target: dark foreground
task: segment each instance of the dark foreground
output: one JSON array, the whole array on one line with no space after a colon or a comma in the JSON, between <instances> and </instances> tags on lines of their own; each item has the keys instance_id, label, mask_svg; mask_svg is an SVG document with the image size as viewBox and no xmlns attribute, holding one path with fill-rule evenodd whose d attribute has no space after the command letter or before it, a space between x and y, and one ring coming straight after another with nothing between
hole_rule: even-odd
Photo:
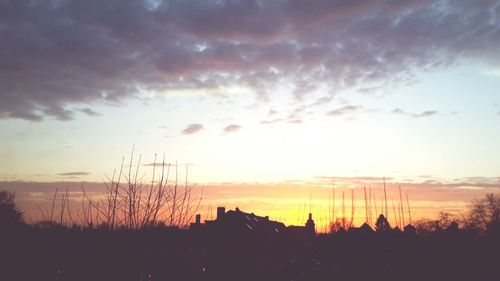
<instances>
[{"instance_id":1,"label":"dark foreground","mask_svg":"<svg viewBox=\"0 0 500 281\"><path fill-rule=\"evenodd\" d=\"M167 228L153 228L141 230L82 230L78 228L50 227L39 228L24 226L11 229L0 229L0 281L23 280L29 281L50 280L115 280L119 281L160 280L357 280L500 280L500 235L479 235L471 232L457 231L444 231L425 236L420 236L391 231L387 232L353 233L345 232L306 238L278 233L271 235L242 229L189 231Z\"/></svg>"}]
</instances>

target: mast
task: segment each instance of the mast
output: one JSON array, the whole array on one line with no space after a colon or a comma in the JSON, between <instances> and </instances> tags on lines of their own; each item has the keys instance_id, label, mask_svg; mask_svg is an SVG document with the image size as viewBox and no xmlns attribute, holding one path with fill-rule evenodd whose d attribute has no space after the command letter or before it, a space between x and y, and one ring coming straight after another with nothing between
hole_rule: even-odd
<instances>
[{"instance_id":1,"label":"mast","mask_svg":"<svg viewBox=\"0 0 500 281\"><path fill-rule=\"evenodd\" d=\"M349 227L352 227L354 218L355 211L354 196L354 189L351 189L351 219L349 225Z\"/></svg>"},{"instance_id":2,"label":"mast","mask_svg":"<svg viewBox=\"0 0 500 281\"><path fill-rule=\"evenodd\" d=\"M343 189L342 194L342 226L345 230L345 193Z\"/></svg>"},{"instance_id":3,"label":"mast","mask_svg":"<svg viewBox=\"0 0 500 281\"><path fill-rule=\"evenodd\" d=\"M410 225L412 224L412 220L411 211L408 198L408 193L406 193L406 197L408 210Z\"/></svg>"},{"instance_id":4,"label":"mast","mask_svg":"<svg viewBox=\"0 0 500 281\"><path fill-rule=\"evenodd\" d=\"M371 190L372 192L371 186L369 186L369 210L370 222L370 226L374 225L373 224L372 215L372 194Z\"/></svg>"},{"instance_id":5,"label":"mast","mask_svg":"<svg viewBox=\"0 0 500 281\"><path fill-rule=\"evenodd\" d=\"M311 215L312 211L312 198L311 193L310 191L309 198L309 212Z\"/></svg>"},{"instance_id":6,"label":"mast","mask_svg":"<svg viewBox=\"0 0 500 281\"><path fill-rule=\"evenodd\" d=\"M367 193L366 186L362 187L364 188L364 197L365 203L364 201L365 205L365 223L369 224L368 223L368 210L367 197Z\"/></svg>"},{"instance_id":7,"label":"mast","mask_svg":"<svg viewBox=\"0 0 500 281\"><path fill-rule=\"evenodd\" d=\"M391 198L393 210L394 216L394 220L397 228L398 227L399 229L399 224L398 217L396 212L395 203L394 205L394 200Z\"/></svg>"},{"instance_id":8,"label":"mast","mask_svg":"<svg viewBox=\"0 0 500 281\"><path fill-rule=\"evenodd\" d=\"M335 185L334 177L332 177L332 214L333 218L332 216L332 221L335 222L335 188L334 183Z\"/></svg>"},{"instance_id":9,"label":"mast","mask_svg":"<svg viewBox=\"0 0 500 281\"><path fill-rule=\"evenodd\" d=\"M385 214L387 221L389 221L388 214L387 196L386 189L385 180L385 176L383 179L384 195L385 210Z\"/></svg>"},{"instance_id":10,"label":"mast","mask_svg":"<svg viewBox=\"0 0 500 281\"><path fill-rule=\"evenodd\" d=\"M401 187L399 184L399 189L400 205L400 210L401 216L402 224L403 228L405 224L404 212L403 209L403 205L402 194Z\"/></svg>"}]
</instances>

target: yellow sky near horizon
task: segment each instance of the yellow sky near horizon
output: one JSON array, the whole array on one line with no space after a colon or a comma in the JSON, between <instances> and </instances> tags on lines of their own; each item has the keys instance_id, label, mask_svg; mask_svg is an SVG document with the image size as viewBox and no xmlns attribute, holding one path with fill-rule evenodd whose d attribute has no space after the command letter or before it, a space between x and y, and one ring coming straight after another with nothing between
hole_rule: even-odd
<instances>
[{"instance_id":1,"label":"yellow sky near horizon","mask_svg":"<svg viewBox=\"0 0 500 281\"><path fill-rule=\"evenodd\" d=\"M353 224L358 226L365 222L367 210L365 204L363 187L367 186L367 199L369 204L369 191L371 186L372 198L371 203L371 219L373 225L378 214L383 213L384 195L382 178L371 177L349 178L338 177L334 186L335 198L335 206L332 202L333 192L331 179L318 179L314 182L302 182L296 181L265 183L243 183L193 184L192 199L197 201L203 188L203 197L197 213L202 214L202 220L215 219L217 206L223 206L228 210L238 208L242 211L268 217L273 220L281 221L287 225L301 225L305 223L308 213L312 211L318 231L325 232L333 217L342 218L342 205L345 206L344 216L348 222L353 218ZM408 193L411 214L413 221L423 218L435 218L439 212L444 211L459 215L465 212L472 201L482 197L488 193L497 193L500 185L498 178L492 178L488 183L486 179L476 179L475 183L470 179L452 183L433 181L425 181L417 183L398 183L390 179L386 181L388 221L394 226L402 224L401 209L401 204L406 225L409 221L408 205L405 197ZM17 202L29 221L36 221L42 218L39 207L49 213L55 189L59 192L58 199L67 187L70 192L70 204L74 215L81 211L81 186L95 199L102 198L105 186L101 183L88 183L66 182L51 183L17 182L6 183L2 181L0 188L16 192ZM353 217L351 205L352 199L350 195L354 195L354 213ZM399 185L402 190L402 203L399 196ZM59 213L57 203L54 212ZM344 193L344 204L341 200Z\"/></svg>"}]
</instances>

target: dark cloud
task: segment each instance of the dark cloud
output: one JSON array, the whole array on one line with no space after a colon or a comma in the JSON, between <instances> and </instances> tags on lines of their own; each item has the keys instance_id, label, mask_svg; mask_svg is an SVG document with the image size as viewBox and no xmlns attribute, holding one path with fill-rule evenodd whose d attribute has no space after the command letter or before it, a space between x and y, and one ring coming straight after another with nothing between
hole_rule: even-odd
<instances>
[{"instance_id":1,"label":"dark cloud","mask_svg":"<svg viewBox=\"0 0 500 281\"><path fill-rule=\"evenodd\" d=\"M102 115L100 113L93 110L89 108L83 108L85 109L80 109L81 112L84 113L89 116L98 116Z\"/></svg>"},{"instance_id":2,"label":"dark cloud","mask_svg":"<svg viewBox=\"0 0 500 281\"><path fill-rule=\"evenodd\" d=\"M204 129L203 125L199 124L190 124L180 132L184 135L188 135L196 133Z\"/></svg>"},{"instance_id":3,"label":"dark cloud","mask_svg":"<svg viewBox=\"0 0 500 281\"><path fill-rule=\"evenodd\" d=\"M237 84L253 89L258 99L267 101L278 85L289 83L293 85L291 94L300 102L308 99L310 93L321 88L327 88L334 92L350 88L359 88L369 92L381 85L406 83L414 78L415 71L441 68L456 64L462 59L482 60L498 66L500 46L499 1L437 0L379 1L335 1L323 0L308 2L296 0L254 1L243 0L197 1L76 0L50 1L0 1L0 118L17 118L40 121L48 117L60 120L71 120L78 108L99 104L115 104L140 95L140 91L177 89L214 88Z\"/></svg>"},{"instance_id":4,"label":"dark cloud","mask_svg":"<svg viewBox=\"0 0 500 281\"><path fill-rule=\"evenodd\" d=\"M90 175L90 173L88 172L65 172L63 173L58 173L59 176L71 177L75 177L84 176Z\"/></svg>"},{"instance_id":5,"label":"dark cloud","mask_svg":"<svg viewBox=\"0 0 500 281\"><path fill-rule=\"evenodd\" d=\"M392 111L393 114L404 115L410 116L416 118L429 117L435 115L436 115L440 112L432 110L430 110L424 111L420 113L413 113L407 112L399 108L397 108Z\"/></svg>"},{"instance_id":6,"label":"dark cloud","mask_svg":"<svg viewBox=\"0 0 500 281\"><path fill-rule=\"evenodd\" d=\"M233 124L226 126L223 130L224 133L230 133L235 132L241 129L242 127L240 125L234 124Z\"/></svg>"}]
</instances>

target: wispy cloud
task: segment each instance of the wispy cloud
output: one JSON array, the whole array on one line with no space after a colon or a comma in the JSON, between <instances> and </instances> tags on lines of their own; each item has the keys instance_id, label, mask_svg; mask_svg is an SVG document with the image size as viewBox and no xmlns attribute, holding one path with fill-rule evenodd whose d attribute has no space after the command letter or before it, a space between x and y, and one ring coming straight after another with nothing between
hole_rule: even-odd
<instances>
[{"instance_id":1,"label":"wispy cloud","mask_svg":"<svg viewBox=\"0 0 500 281\"><path fill-rule=\"evenodd\" d=\"M190 124L185 128L181 131L181 134L186 135L188 135L196 133L204 129L203 125L196 123L192 123L194 124Z\"/></svg>"},{"instance_id":2,"label":"wispy cloud","mask_svg":"<svg viewBox=\"0 0 500 281\"><path fill-rule=\"evenodd\" d=\"M348 115L352 115L352 114L357 112L363 109L361 106L351 105L347 105L327 112L327 115L336 117Z\"/></svg>"},{"instance_id":3,"label":"wispy cloud","mask_svg":"<svg viewBox=\"0 0 500 281\"><path fill-rule=\"evenodd\" d=\"M276 119L264 120L259 123L262 125L269 125L282 122L286 120L283 118L274 118Z\"/></svg>"},{"instance_id":4,"label":"wispy cloud","mask_svg":"<svg viewBox=\"0 0 500 281\"><path fill-rule=\"evenodd\" d=\"M240 125L234 124L230 124L232 125L229 125L224 128L223 127L223 132L226 133L232 133L238 131L242 128Z\"/></svg>"},{"instance_id":5,"label":"wispy cloud","mask_svg":"<svg viewBox=\"0 0 500 281\"><path fill-rule=\"evenodd\" d=\"M85 172L77 171L75 172L69 172L59 173L56 175L62 176L69 177L82 176L86 176L91 174L89 172Z\"/></svg>"},{"instance_id":6,"label":"wispy cloud","mask_svg":"<svg viewBox=\"0 0 500 281\"><path fill-rule=\"evenodd\" d=\"M438 114L439 112L434 110L430 110L424 111L420 113L415 113L407 112L399 108L397 108L393 110L392 111L393 114L410 116L416 118L428 117L433 116Z\"/></svg>"},{"instance_id":7,"label":"wispy cloud","mask_svg":"<svg viewBox=\"0 0 500 281\"><path fill-rule=\"evenodd\" d=\"M277 110L271 109L268 111L268 116L271 116L279 113Z\"/></svg>"}]
</instances>

